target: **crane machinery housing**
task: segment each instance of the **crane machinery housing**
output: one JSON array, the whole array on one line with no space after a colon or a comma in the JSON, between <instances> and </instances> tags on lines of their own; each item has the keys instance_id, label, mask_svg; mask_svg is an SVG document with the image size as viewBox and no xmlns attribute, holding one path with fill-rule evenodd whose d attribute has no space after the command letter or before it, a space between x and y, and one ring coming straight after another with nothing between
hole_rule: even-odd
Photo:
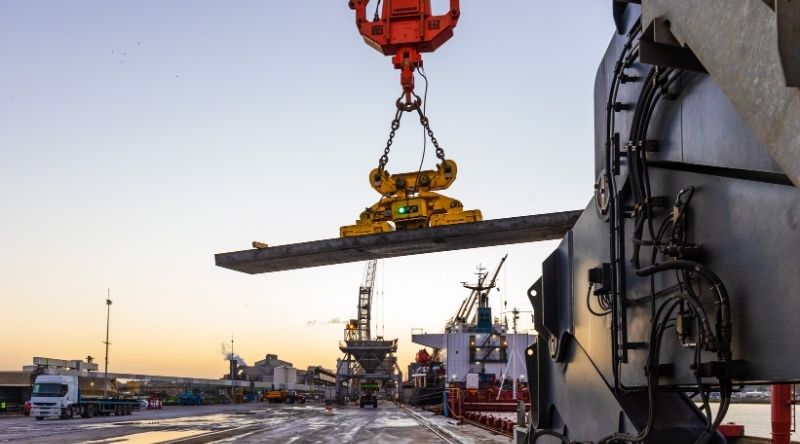
<instances>
[{"instance_id":1,"label":"crane machinery housing","mask_svg":"<svg viewBox=\"0 0 800 444\"><path fill-rule=\"evenodd\" d=\"M613 1L613 14L617 30L600 64L595 79L595 194L577 222L543 264L541 277L528 290L540 339L528 352L529 381L536 404L527 440L538 443L723 443L737 440L720 428L735 389L745 384L773 384L773 442L788 443L791 401L780 384L800 381L800 367L793 338L800 336L800 261L795 260L800 241L800 103L797 72L800 62L800 3L781 0ZM711 410L711 393L719 393L717 408Z\"/></svg>"}]
</instances>

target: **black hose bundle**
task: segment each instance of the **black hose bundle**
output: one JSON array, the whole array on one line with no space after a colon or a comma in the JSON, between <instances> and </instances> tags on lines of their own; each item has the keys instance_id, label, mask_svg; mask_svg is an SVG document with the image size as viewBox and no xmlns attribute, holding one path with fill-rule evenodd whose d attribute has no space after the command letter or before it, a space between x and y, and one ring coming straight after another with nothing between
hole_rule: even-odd
<instances>
[{"instance_id":1,"label":"black hose bundle","mask_svg":"<svg viewBox=\"0 0 800 444\"><path fill-rule=\"evenodd\" d=\"M711 284L711 289L716 293L718 298L716 303L718 315L716 328L717 330L717 350L720 360L730 360L732 356L731 352L732 328L730 309L730 300L726 289L720 278L712 271L708 268L696 262L685 260L674 260L657 264L636 271L637 276L648 276L662 271L673 270L680 270L696 274L704 279Z\"/></svg>"},{"instance_id":2,"label":"black hose bundle","mask_svg":"<svg viewBox=\"0 0 800 444\"><path fill-rule=\"evenodd\" d=\"M694 191L693 187L684 188L678 195L672 214L667 215L656 231L654 221L654 200L651 190L647 156L649 127L661 98L671 98L670 87L682 77L682 71L670 68L653 67L646 76L633 112L626 152L630 188L634 204L631 260L638 277L650 277L651 327L647 366L648 418L646 426L637 434L616 433L602 439L598 443L643 442L654 428L659 387L659 372L661 347L665 331L676 326L677 317L690 316L696 327L696 340L693 344L681 338L682 345L695 347L694 358L695 377L706 418L706 430L695 440L696 444L704 444L713 436L728 408L732 391L732 383L730 377L719 377L721 399L720 408L712 422L709 404L708 386L704 385L700 371L702 350L716 352L721 361L731 362L732 325L729 296L720 278L706 266L683 258L683 248L687 243L688 222L687 213ZM631 50L634 37L641 32L641 23L632 30L615 66L607 103L605 176L609 189L608 214L609 218L610 258L612 269L611 291L605 299L597 298L603 311L599 313L590 306L591 285L587 294L587 308L594 316L612 314L612 363L615 390L619 393L631 390L620 383L621 360L617 352L620 346L620 334L627 327L619 311L625 309L620 300L625 298L625 259L623 233L624 220L616 181L619 141L615 131L615 112L625 108L616 102L622 78L627 78L623 71L637 55L637 49ZM714 327L702 302L703 293L694 291L693 280L708 283L715 296L716 309ZM656 292L655 275L666 271L674 271L678 280L678 292ZM642 267L640 253L642 247L652 247L650 266ZM658 252L670 252L671 259L657 264ZM665 293L666 299L659 307L655 298L661 293ZM645 229L650 238L645 238Z\"/></svg>"}]
</instances>

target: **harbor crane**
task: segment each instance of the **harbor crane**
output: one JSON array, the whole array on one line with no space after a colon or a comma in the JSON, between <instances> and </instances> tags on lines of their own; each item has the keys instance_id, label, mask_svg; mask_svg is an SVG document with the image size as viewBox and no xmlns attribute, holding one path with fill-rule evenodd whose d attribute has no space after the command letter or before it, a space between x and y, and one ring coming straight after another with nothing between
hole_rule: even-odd
<instances>
[{"instance_id":1,"label":"harbor crane","mask_svg":"<svg viewBox=\"0 0 800 444\"><path fill-rule=\"evenodd\" d=\"M371 340L371 312L374 283L375 279L377 264L377 260L374 259L367 262L362 283L359 289L359 294L357 328L357 336L359 340Z\"/></svg>"},{"instance_id":2,"label":"harbor crane","mask_svg":"<svg viewBox=\"0 0 800 444\"><path fill-rule=\"evenodd\" d=\"M373 337L371 327L371 313L377 264L377 260L373 259L366 262L362 283L359 287L356 319L351 319L344 328L344 340L340 342L339 348L345 355L339 361L337 367L337 397L341 403L347 397L357 396L361 407L369 406L378 407L378 391L395 386L398 382L400 373L395 355L397 348L397 340L385 340L381 335ZM345 382L349 382L348 390L345 390Z\"/></svg>"}]
</instances>

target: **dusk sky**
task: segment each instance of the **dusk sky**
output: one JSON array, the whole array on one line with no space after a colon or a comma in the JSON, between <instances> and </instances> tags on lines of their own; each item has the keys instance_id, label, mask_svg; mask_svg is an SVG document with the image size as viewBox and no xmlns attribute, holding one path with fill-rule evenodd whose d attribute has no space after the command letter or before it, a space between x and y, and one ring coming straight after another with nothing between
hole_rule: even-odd
<instances>
[{"instance_id":1,"label":"dusk sky","mask_svg":"<svg viewBox=\"0 0 800 444\"><path fill-rule=\"evenodd\" d=\"M364 263L358 263L253 276L214 267L214 253L247 249L253 239L274 245L337 237L339 226L353 224L362 209L379 200L366 179L383 150L400 90L399 75L389 60L363 43L346 0L284 1L69 1L5 0L0 3L0 160L0 300L5 340L0 345L0 370L18 370L35 356L69 359L103 358L106 288L112 292L110 371L220 378L227 371L219 346L234 334L236 350L249 364L272 352L302 368L312 364L334 367L344 324L328 322L354 318ZM429 84L427 113L438 141L459 167L458 181L445 192L489 219L585 208L593 192L593 84L597 67L613 32L610 0L541 0L487 1L464 0L455 36L435 53L423 55ZM552 241L391 259L379 262L374 313L386 338L400 338L400 367L404 369L420 347L409 342L412 327L438 333L468 293L460 282L473 280L479 262L491 270L506 252L509 258L493 300L496 315L501 309L499 295L508 300L507 309L531 310L524 291L540 276L541 262L558 244ZM391 172L413 171L419 164L423 134L417 119L405 116L386 168ZM433 1L436 12L446 9L447 1ZM435 158L429 154L424 168L434 168ZM529 313L522 328L531 329Z\"/></svg>"}]
</instances>

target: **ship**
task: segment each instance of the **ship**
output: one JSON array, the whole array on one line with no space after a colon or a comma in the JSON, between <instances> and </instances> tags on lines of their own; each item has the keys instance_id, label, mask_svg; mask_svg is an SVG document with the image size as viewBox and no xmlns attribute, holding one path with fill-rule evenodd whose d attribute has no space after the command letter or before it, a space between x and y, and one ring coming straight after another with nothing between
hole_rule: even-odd
<instances>
[{"instance_id":1,"label":"ship","mask_svg":"<svg viewBox=\"0 0 800 444\"><path fill-rule=\"evenodd\" d=\"M442 333L425 333L418 329L412 330L412 342L425 347L416 353L415 360L408 367L408 378L401 387L399 398L401 402L419 406L446 404L461 411L514 411L517 407L517 401L522 401L529 406L530 400L524 355L527 349L535 343L536 335L518 332L517 326L521 310L511 309L512 323L509 327L508 316L494 317L489 303L491 290L496 289L497 277L506 260L507 254L500 261L491 277L485 269L479 266L477 274L477 283L462 285L471 292L462 302L456 314L446 322Z\"/></svg>"}]
</instances>

